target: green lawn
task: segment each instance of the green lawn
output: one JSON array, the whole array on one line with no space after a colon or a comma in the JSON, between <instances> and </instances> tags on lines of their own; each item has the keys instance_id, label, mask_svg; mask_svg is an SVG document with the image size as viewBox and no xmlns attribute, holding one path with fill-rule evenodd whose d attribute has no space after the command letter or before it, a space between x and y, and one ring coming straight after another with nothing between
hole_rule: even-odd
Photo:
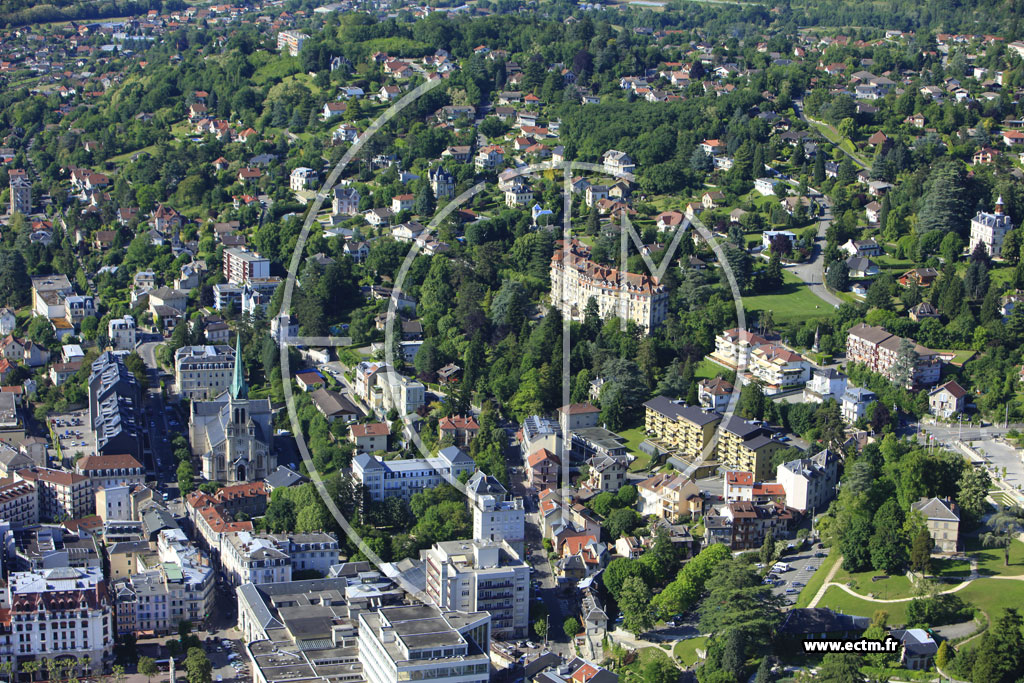
<instances>
[{"instance_id":1,"label":"green lawn","mask_svg":"<svg viewBox=\"0 0 1024 683\"><path fill-rule=\"evenodd\" d=\"M699 363L694 370L695 379L713 379L719 376L734 376L734 373L704 357Z\"/></svg>"},{"instance_id":2,"label":"green lawn","mask_svg":"<svg viewBox=\"0 0 1024 683\"><path fill-rule=\"evenodd\" d=\"M992 579L980 579L973 582L962 590L955 593L962 599L987 613L990 620L994 621L1000 617L1004 609L1008 607L1014 607L1024 603L1024 582L1020 581Z\"/></svg>"},{"instance_id":3,"label":"green lawn","mask_svg":"<svg viewBox=\"0 0 1024 683\"><path fill-rule=\"evenodd\" d=\"M696 649L704 649L707 641L707 637L700 636L691 639L683 640L678 642L673 649L673 653L677 659L679 661L686 665L691 666L697 663L698 659Z\"/></svg>"},{"instance_id":4,"label":"green lawn","mask_svg":"<svg viewBox=\"0 0 1024 683\"><path fill-rule=\"evenodd\" d=\"M955 560L944 558L936 558L931 561L932 567L932 571L935 576L950 577L961 577L966 578L970 573L970 562L959 560Z\"/></svg>"},{"instance_id":5,"label":"green lawn","mask_svg":"<svg viewBox=\"0 0 1024 683\"><path fill-rule=\"evenodd\" d=\"M946 349L948 350L935 350L941 353L947 353L954 354L954 358L950 362L952 365L961 366L977 354L977 351L968 349L969 350Z\"/></svg>"},{"instance_id":6,"label":"green lawn","mask_svg":"<svg viewBox=\"0 0 1024 683\"><path fill-rule=\"evenodd\" d=\"M914 261L907 259L899 259L894 256L887 253L887 254L877 257L872 257L872 259L879 267L883 271L888 270L895 271L901 274L914 267Z\"/></svg>"},{"instance_id":7,"label":"green lawn","mask_svg":"<svg viewBox=\"0 0 1024 683\"><path fill-rule=\"evenodd\" d=\"M827 316L832 312L831 307L810 291L795 274L783 270L783 284L777 293L743 296L744 308L749 312L771 310L776 324L804 321L816 317Z\"/></svg>"},{"instance_id":8,"label":"green lawn","mask_svg":"<svg viewBox=\"0 0 1024 683\"><path fill-rule=\"evenodd\" d=\"M853 596L836 586L828 588L818 606L830 608L837 611L858 616L872 617L876 611L881 610L888 612L888 625L901 625L906 623L906 607L910 601L893 603L880 603L862 599Z\"/></svg>"},{"instance_id":9,"label":"green lawn","mask_svg":"<svg viewBox=\"0 0 1024 683\"><path fill-rule=\"evenodd\" d=\"M871 580L873 576L881 575L883 573L873 570L851 573L840 567L833 580L836 583L846 584L854 591L865 596L869 595L881 599L899 599L917 596L907 576L891 576L886 579L875 582Z\"/></svg>"},{"instance_id":10,"label":"green lawn","mask_svg":"<svg viewBox=\"0 0 1024 683\"><path fill-rule=\"evenodd\" d=\"M807 607L820 588L824 583L825 579L832 568L841 556L838 551L833 551L822 562L819 568L807 582L807 584L801 591L795 604L795 608L800 608Z\"/></svg>"},{"instance_id":11,"label":"green lawn","mask_svg":"<svg viewBox=\"0 0 1024 683\"><path fill-rule=\"evenodd\" d=\"M637 457L629 467L630 471L636 472L645 470L650 464L651 456L641 450L639 446L647 437L642 426L618 432L618 434L626 439L625 444L629 453Z\"/></svg>"},{"instance_id":12,"label":"green lawn","mask_svg":"<svg viewBox=\"0 0 1024 683\"><path fill-rule=\"evenodd\" d=\"M1024 543L1017 540L1012 540L1010 548L1010 566L1004 566L1004 551L999 548L983 548L976 537L967 537L965 547L969 555L977 559L979 573L985 575L1024 576Z\"/></svg>"},{"instance_id":13,"label":"green lawn","mask_svg":"<svg viewBox=\"0 0 1024 683\"><path fill-rule=\"evenodd\" d=\"M147 154L152 155L156 150L156 145L152 145L109 158L106 162L119 165L129 161L133 155L140 154L138 155Z\"/></svg>"},{"instance_id":14,"label":"green lawn","mask_svg":"<svg viewBox=\"0 0 1024 683\"><path fill-rule=\"evenodd\" d=\"M617 672L620 676L620 679L625 682L630 681L642 682L644 680L642 672L645 665L650 659L665 659L674 665L671 656L659 647L648 647L637 650L637 656L631 663L619 668Z\"/></svg>"}]
</instances>

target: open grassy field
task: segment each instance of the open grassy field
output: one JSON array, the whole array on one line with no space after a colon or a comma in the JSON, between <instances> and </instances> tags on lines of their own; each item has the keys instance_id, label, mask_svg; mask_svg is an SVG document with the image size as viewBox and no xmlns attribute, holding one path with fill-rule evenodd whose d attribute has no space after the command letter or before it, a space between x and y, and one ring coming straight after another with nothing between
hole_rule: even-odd
<instances>
[{"instance_id":1,"label":"open grassy field","mask_svg":"<svg viewBox=\"0 0 1024 683\"><path fill-rule=\"evenodd\" d=\"M874 582L870 579L882 573L874 570L851 573L840 567L833 580L836 583L846 584L854 591L865 596L870 595L879 599L897 599L915 597L916 593L908 578L904 576L891 576L886 579Z\"/></svg>"},{"instance_id":2,"label":"open grassy field","mask_svg":"<svg viewBox=\"0 0 1024 683\"><path fill-rule=\"evenodd\" d=\"M861 599L853 596L836 586L830 586L817 606L825 607L848 614L859 616L872 617L876 611L883 610L889 613L888 621L889 625L900 625L906 623L906 607L910 602L882 603Z\"/></svg>"},{"instance_id":3,"label":"open grassy field","mask_svg":"<svg viewBox=\"0 0 1024 683\"><path fill-rule=\"evenodd\" d=\"M841 556L837 551L828 554L830 555L823 560L819 568L807 582L806 586L802 589L794 606L797 608L807 607L818 591L824 583L825 579L832 568Z\"/></svg>"},{"instance_id":4,"label":"open grassy field","mask_svg":"<svg viewBox=\"0 0 1024 683\"><path fill-rule=\"evenodd\" d=\"M152 155L156 150L156 145L151 145L143 148L112 157L106 161L108 163L112 163L116 165L120 165L130 161L131 157L137 154L139 155L146 154Z\"/></svg>"},{"instance_id":5,"label":"open grassy field","mask_svg":"<svg viewBox=\"0 0 1024 683\"><path fill-rule=\"evenodd\" d=\"M1024 543L1017 540L1012 540L1010 548L1009 566L1004 566L1004 553L1002 549L996 548L982 548L977 538L967 537L965 547L969 555L978 559L978 570L980 574L987 575L1018 576L1024 575Z\"/></svg>"},{"instance_id":6,"label":"open grassy field","mask_svg":"<svg viewBox=\"0 0 1024 683\"><path fill-rule=\"evenodd\" d=\"M679 641L673 649L673 653L678 661L690 666L694 665L698 660L696 650L705 648L707 641L707 637L702 636Z\"/></svg>"},{"instance_id":7,"label":"open grassy field","mask_svg":"<svg viewBox=\"0 0 1024 683\"><path fill-rule=\"evenodd\" d=\"M830 314L831 308L820 299L793 274L783 270L783 286L775 293L743 296L744 308L749 312L771 310L776 324L805 320Z\"/></svg>"},{"instance_id":8,"label":"open grassy field","mask_svg":"<svg viewBox=\"0 0 1024 683\"><path fill-rule=\"evenodd\" d=\"M645 470L650 464L651 456L639 449L640 444L647 438L642 426L618 432L618 434L626 439L626 445L628 452L637 457L629 466L630 471L636 472Z\"/></svg>"},{"instance_id":9,"label":"open grassy field","mask_svg":"<svg viewBox=\"0 0 1024 683\"><path fill-rule=\"evenodd\" d=\"M693 372L696 379L712 379L720 375L724 376L730 374L728 370L706 358L700 361Z\"/></svg>"},{"instance_id":10,"label":"open grassy field","mask_svg":"<svg viewBox=\"0 0 1024 683\"><path fill-rule=\"evenodd\" d=\"M989 579L980 579L973 582L965 588L956 594L962 599L987 613L991 621L999 618L1006 607L1014 607L1024 603L1024 582L1011 580Z\"/></svg>"},{"instance_id":11,"label":"open grassy field","mask_svg":"<svg viewBox=\"0 0 1024 683\"><path fill-rule=\"evenodd\" d=\"M637 657L631 663L619 668L617 672L620 676L620 680L627 682L631 682L641 683L644 679L642 672L646 663L652 659L664 659L674 664L670 655L665 651L659 647L648 647L637 650Z\"/></svg>"}]
</instances>

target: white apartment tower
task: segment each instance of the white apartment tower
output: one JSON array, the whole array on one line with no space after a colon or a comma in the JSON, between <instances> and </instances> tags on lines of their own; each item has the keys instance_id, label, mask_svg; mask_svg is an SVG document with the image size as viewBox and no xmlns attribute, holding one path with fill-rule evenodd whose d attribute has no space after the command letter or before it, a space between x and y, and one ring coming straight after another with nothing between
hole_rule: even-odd
<instances>
[{"instance_id":1,"label":"white apartment tower","mask_svg":"<svg viewBox=\"0 0 1024 683\"><path fill-rule=\"evenodd\" d=\"M473 516L473 538L498 542L505 540L518 555L523 556L525 537L525 512L523 499L509 496L505 488L495 478L478 471L472 476L467 484L467 493L472 504Z\"/></svg>"},{"instance_id":2,"label":"white apartment tower","mask_svg":"<svg viewBox=\"0 0 1024 683\"><path fill-rule=\"evenodd\" d=\"M270 263L268 259L261 257L258 253L240 248L230 248L223 251L223 273L228 282L235 285L243 285L254 279L266 279L270 277Z\"/></svg>"},{"instance_id":3,"label":"white apartment tower","mask_svg":"<svg viewBox=\"0 0 1024 683\"><path fill-rule=\"evenodd\" d=\"M485 611L490 613L492 631L498 638L509 639L525 637L529 624L529 592L530 578L529 567L511 547L503 541L473 539L442 542L420 553L425 564L427 596L440 608L472 612Z\"/></svg>"},{"instance_id":4,"label":"white apartment tower","mask_svg":"<svg viewBox=\"0 0 1024 683\"><path fill-rule=\"evenodd\" d=\"M433 606L422 605L384 607L375 612L363 610L358 617L358 656L366 683L393 683L397 681L429 680L435 683L488 683L490 667L490 616L485 612L466 613L445 611Z\"/></svg>"}]
</instances>

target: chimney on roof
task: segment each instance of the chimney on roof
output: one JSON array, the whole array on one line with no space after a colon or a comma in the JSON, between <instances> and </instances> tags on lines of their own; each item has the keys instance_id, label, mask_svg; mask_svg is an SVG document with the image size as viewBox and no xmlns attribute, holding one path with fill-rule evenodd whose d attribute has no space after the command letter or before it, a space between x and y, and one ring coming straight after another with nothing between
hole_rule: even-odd
<instances>
[{"instance_id":1,"label":"chimney on roof","mask_svg":"<svg viewBox=\"0 0 1024 683\"><path fill-rule=\"evenodd\" d=\"M1001 215L1003 211L1004 202L1000 194L995 205L994 212L997 215Z\"/></svg>"}]
</instances>

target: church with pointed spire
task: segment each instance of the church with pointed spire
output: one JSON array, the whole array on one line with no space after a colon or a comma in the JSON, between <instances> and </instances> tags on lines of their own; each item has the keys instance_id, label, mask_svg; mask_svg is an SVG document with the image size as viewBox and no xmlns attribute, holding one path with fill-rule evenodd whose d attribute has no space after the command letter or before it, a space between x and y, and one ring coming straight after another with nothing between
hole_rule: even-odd
<instances>
[{"instance_id":1,"label":"church with pointed spire","mask_svg":"<svg viewBox=\"0 0 1024 683\"><path fill-rule=\"evenodd\" d=\"M206 480L223 482L227 485L262 480L277 468L277 457L272 445L272 413L269 399L250 399L243 366L240 339L236 339L235 359L231 383L228 389L210 401L192 401L190 411L189 437L193 453L201 459L203 476Z\"/></svg>"}]
</instances>

